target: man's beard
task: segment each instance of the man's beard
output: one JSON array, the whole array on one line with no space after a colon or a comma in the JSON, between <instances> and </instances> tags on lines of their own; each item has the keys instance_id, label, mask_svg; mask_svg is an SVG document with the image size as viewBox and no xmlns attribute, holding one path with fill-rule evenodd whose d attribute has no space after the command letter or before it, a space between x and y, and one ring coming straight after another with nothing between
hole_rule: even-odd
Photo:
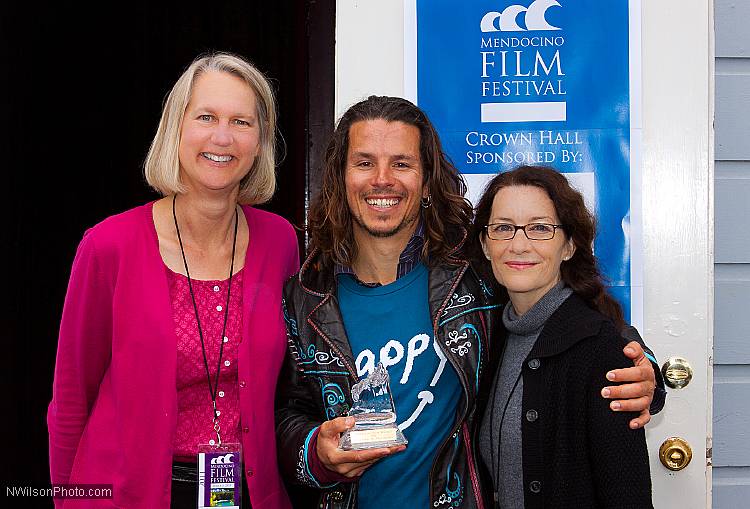
<instances>
[{"instance_id":1,"label":"man's beard","mask_svg":"<svg viewBox=\"0 0 750 509\"><path fill-rule=\"evenodd\" d=\"M355 222L365 231L371 236L379 238L387 238L397 234L399 232L413 224L419 218L419 210L413 216L405 216L397 226L390 230L383 231L381 230L374 230L369 227L362 221L360 216L352 214Z\"/></svg>"}]
</instances>

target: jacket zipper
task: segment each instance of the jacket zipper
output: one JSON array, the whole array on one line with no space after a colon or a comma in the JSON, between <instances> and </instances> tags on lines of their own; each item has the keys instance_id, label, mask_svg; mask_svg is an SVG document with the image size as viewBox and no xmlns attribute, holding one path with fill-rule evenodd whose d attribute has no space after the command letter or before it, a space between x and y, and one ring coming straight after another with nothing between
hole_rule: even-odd
<instances>
[{"instance_id":1,"label":"jacket zipper","mask_svg":"<svg viewBox=\"0 0 750 509\"><path fill-rule=\"evenodd\" d=\"M449 301L464 274L468 268L468 263L459 275L455 279L446 297L437 312L433 322L433 332L436 342L438 337L438 327L439 317ZM448 359L462 382L463 388L466 394L463 411L457 422L463 425L468 412L468 394L469 390L468 381L464 379L464 372L457 367L450 355L443 352L447 360ZM461 431L460 425L456 431L448 434L443 441L437 451L439 452L443 450L450 439L455 437ZM433 478L433 474L437 460L438 454L436 454L431 467L429 478L431 488L434 483ZM443 350L442 341L439 347Z\"/></svg>"},{"instance_id":2,"label":"jacket zipper","mask_svg":"<svg viewBox=\"0 0 750 509\"><path fill-rule=\"evenodd\" d=\"M484 509L478 478L475 467L474 457L468 430L466 423L463 423L462 428L462 433L467 451L467 457L471 481L473 487L478 509Z\"/></svg>"}]
</instances>

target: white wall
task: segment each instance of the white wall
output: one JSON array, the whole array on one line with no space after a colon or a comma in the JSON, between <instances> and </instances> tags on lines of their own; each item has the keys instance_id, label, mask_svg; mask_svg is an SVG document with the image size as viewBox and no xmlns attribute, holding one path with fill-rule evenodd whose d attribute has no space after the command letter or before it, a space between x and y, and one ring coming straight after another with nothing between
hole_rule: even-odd
<instances>
[{"instance_id":1,"label":"white wall","mask_svg":"<svg viewBox=\"0 0 750 509\"><path fill-rule=\"evenodd\" d=\"M335 116L337 120L348 107L370 95L404 96L403 48L404 42L404 9L402 0L336 0L336 41Z\"/></svg>"}]
</instances>

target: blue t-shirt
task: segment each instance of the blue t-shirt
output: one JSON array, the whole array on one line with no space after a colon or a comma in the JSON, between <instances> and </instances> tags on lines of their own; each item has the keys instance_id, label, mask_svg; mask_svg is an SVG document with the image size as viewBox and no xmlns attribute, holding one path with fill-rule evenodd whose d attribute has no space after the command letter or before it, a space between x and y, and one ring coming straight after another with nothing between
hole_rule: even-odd
<instances>
[{"instance_id":1,"label":"blue t-shirt","mask_svg":"<svg viewBox=\"0 0 750 509\"><path fill-rule=\"evenodd\" d=\"M429 474L437 450L454 426L457 408L462 392L457 375L434 340L428 297L428 270L420 263L406 275L388 285L372 288L358 284L351 275L342 274L337 277L339 304L348 338L355 358L355 365L360 378L370 374L379 361L387 368L399 426L409 441L406 450L380 460L367 469L359 483L359 507L363 509L378 508L429 507Z\"/></svg>"}]
</instances>

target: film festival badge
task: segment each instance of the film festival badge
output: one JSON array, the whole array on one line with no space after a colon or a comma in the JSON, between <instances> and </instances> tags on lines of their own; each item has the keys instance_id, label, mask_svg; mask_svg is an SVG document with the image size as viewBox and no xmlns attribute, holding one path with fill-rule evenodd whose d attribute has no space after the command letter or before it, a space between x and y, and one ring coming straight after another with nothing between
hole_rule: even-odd
<instances>
[{"instance_id":1,"label":"film festival badge","mask_svg":"<svg viewBox=\"0 0 750 509\"><path fill-rule=\"evenodd\" d=\"M372 373L354 385L351 390L352 398L352 407L347 414L355 419L354 427L343 433L340 440L340 448L344 450L356 450L369 449L407 444L407 440L396 424L396 413L389 385L389 377L387 369L380 362Z\"/></svg>"},{"instance_id":2,"label":"film festival badge","mask_svg":"<svg viewBox=\"0 0 750 509\"><path fill-rule=\"evenodd\" d=\"M242 488L241 444L223 444L216 446L202 443L199 447L198 460L198 498L197 509L223 507L229 509L240 509Z\"/></svg>"}]
</instances>

